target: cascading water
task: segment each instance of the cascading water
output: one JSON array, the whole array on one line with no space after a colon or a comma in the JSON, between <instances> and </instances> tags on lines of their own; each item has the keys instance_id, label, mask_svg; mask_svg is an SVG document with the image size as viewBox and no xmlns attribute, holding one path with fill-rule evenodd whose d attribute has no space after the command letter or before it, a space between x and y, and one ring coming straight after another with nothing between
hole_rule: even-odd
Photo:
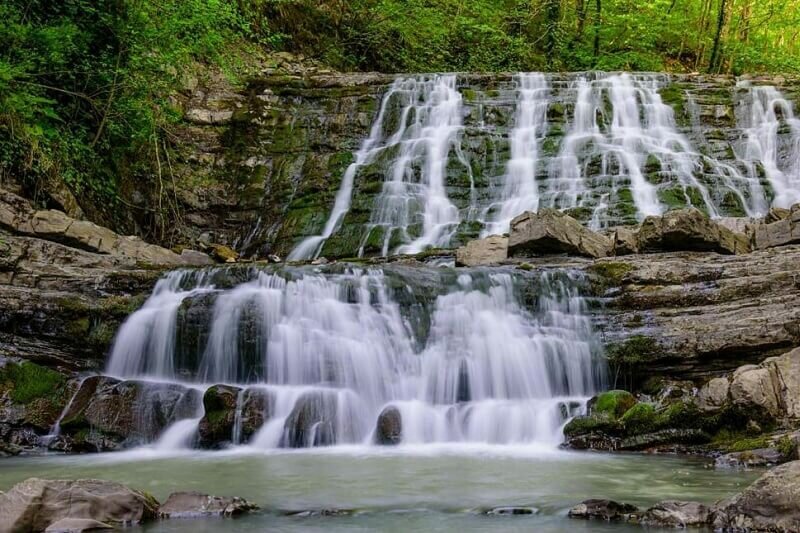
<instances>
[{"instance_id":1,"label":"cascading water","mask_svg":"<svg viewBox=\"0 0 800 533\"><path fill-rule=\"evenodd\" d=\"M737 87L745 89L747 97L740 104L739 120L742 125L745 139L740 157L747 169L751 182L758 183L759 165L763 170L774 193L773 206L787 208L800 201L800 123L800 119L795 117L792 104L773 86L752 86L747 82L740 82ZM778 134L784 125L788 134L782 137ZM760 211L765 212L765 200ZM782 157L782 153L791 155Z\"/></svg>"},{"instance_id":2,"label":"cascading water","mask_svg":"<svg viewBox=\"0 0 800 533\"><path fill-rule=\"evenodd\" d=\"M500 197L487 209L489 221L483 231L483 235L501 234L508 232L511 220L516 216L526 211L534 211L538 210L539 194L536 173L539 156L539 146L546 130L547 122L547 109L549 102L549 86L545 76L538 73L526 73L518 75L518 88L517 107L514 127L509 134L511 158L507 166L507 172Z\"/></svg>"},{"instance_id":3,"label":"cascading water","mask_svg":"<svg viewBox=\"0 0 800 533\"><path fill-rule=\"evenodd\" d=\"M307 269L278 272L252 271L245 281L221 290L210 283L226 275L224 270L191 279L191 274L172 273L160 283L150 301L122 326L107 368L127 379L171 380L203 389L218 382L237 386L235 420L228 441L264 448L376 442L386 411L399 412L403 443L459 442L559 444L562 424L583 408L587 399L605 385L605 373L583 300L578 293L579 281L564 273L526 273L473 271L456 277L452 270L402 269L396 270L352 270L324 275ZM155 446L181 448L190 445L196 432L197 419L188 415L168 428ZM210 321L201 347L189 341L194 334L185 320L200 313ZM251 398L262 397L260 427L245 439L242 419L252 415ZM156 315L171 328L166 340L163 328L144 327ZM120 344L137 336L140 342L126 347Z\"/></svg>"},{"instance_id":4,"label":"cascading water","mask_svg":"<svg viewBox=\"0 0 800 533\"><path fill-rule=\"evenodd\" d=\"M331 254L363 256L418 252L428 247L455 246L479 235L505 233L513 216L545 206L565 210L591 227L602 228L634 223L646 216L685 206L695 206L711 216L762 216L771 205L787 206L800 200L800 121L794 115L791 102L775 88L740 82L731 93L731 104L736 103L736 121L718 98L700 99L702 87L691 91L663 74L634 73L520 74L509 80L499 79L485 90L468 76L436 75L397 79L385 94L369 136L344 175L333 209L321 235L305 239L290 255L291 259L309 259L320 254L326 241L341 231L341 239L330 250ZM348 208L357 189L359 212L347 219Z\"/></svg>"},{"instance_id":5,"label":"cascading water","mask_svg":"<svg viewBox=\"0 0 800 533\"><path fill-rule=\"evenodd\" d=\"M416 253L430 246L443 246L448 244L460 220L459 210L446 195L445 183L448 158L455 145L462 128L462 96L456 89L456 75L438 75L431 78L408 79L401 82L407 94L400 120L401 136L400 150L389 169L381 192L376 200L367 232L367 236L377 229L383 233L382 255L387 255L395 243L401 243L397 248L397 253Z\"/></svg>"}]
</instances>

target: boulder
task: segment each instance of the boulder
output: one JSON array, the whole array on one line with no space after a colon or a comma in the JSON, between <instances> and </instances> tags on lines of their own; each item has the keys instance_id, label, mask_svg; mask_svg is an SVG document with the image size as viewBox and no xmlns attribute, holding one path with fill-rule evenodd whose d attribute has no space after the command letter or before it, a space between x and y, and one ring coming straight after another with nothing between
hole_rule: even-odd
<instances>
[{"instance_id":1,"label":"boulder","mask_svg":"<svg viewBox=\"0 0 800 533\"><path fill-rule=\"evenodd\" d=\"M756 225L761 222L758 219L746 217L722 217L714 219L717 224L735 233L741 234L745 236L749 239L754 235Z\"/></svg>"},{"instance_id":2,"label":"boulder","mask_svg":"<svg viewBox=\"0 0 800 533\"><path fill-rule=\"evenodd\" d=\"M638 253L639 249L637 230L627 227L617 227L614 233L614 240L613 249L614 255L626 255Z\"/></svg>"},{"instance_id":3,"label":"boulder","mask_svg":"<svg viewBox=\"0 0 800 533\"><path fill-rule=\"evenodd\" d=\"M274 403L274 398L273 394L266 390L258 388L248 388L243 394L241 409L241 433L240 438L242 443L248 442L264 423L272 414Z\"/></svg>"},{"instance_id":4,"label":"boulder","mask_svg":"<svg viewBox=\"0 0 800 533\"><path fill-rule=\"evenodd\" d=\"M171 494L158 510L158 515L162 518L191 518L209 516L219 516L230 517L240 515L258 509L258 507L239 497L222 497L209 495L196 492L176 492Z\"/></svg>"},{"instance_id":5,"label":"boulder","mask_svg":"<svg viewBox=\"0 0 800 533\"><path fill-rule=\"evenodd\" d=\"M208 255L199 251L191 249L183 249L180 254L180 258L183 263L190 266L206 266L214 263L213 259Z\"/></svg>"},{"instance_id":6,"label":"boulder","mask_svg":"<svg viewBox=\"0 0 800 533\"><path fill-rule=\"evenodd\" d=\"M461 247L456 250L456 266L466 266L470 267L496 264L500 263L506 259L508 254L508 236L493 235L482 239L469 241L465 246Z\"/></svg>"},{"instance_id":7,"label":"boulder","mask_svg":"<svg viewBox=\"0 0 800 533\"><path fill-rule=\"evenodd\" d=\"M788 218L791 212L790 209L778 207L773 207L769 209L769 210L763 221L766 224L770 224Z\"/></svg>"},{"instance_id":8,"label":"boulder","mask_svg":"<svg viewBox=\"0 0 800 533\"><path fill-rule=\"evenodd\" d=\"M779 392L776 387L778 378L772 368L753 365L744 365L736 370L733 374L730 387L730 396L734 405L745 407L757 407L774 417L780 417L782 413Z\"/></svg>"},{"instance_id":9,"label":"boulder","mask_svg":"<svg viewBox=\"0 0 800 533\"><path fill-rule=\"evenodd\" d=\"M774 448L760 448L758 449L749 450L738 452L733 452L721 455L715 459L715 467L720 468L741 468L764 467L779 464L786 461L780 451Z\"/></svg>"},{"instance_id":10,"label":"boulder","mask_svg":"<svg viewBox=\"0 0 800 533\"><path fill-rule=\"evenodd\" d=\"M394 445L399 444L402 440L402 420L400 411L394 406L387 406L380 414L377 421L375 437L375 443L383 445Z\"/></svg>"},{"instance_id":11,"label":"boulder","mask_svg":"<svg viewBox=\"0 0 800 533\"><path fill-rule=\"evenodd\" d=\"M696 208L690 208L667 212L662 217L655 216L647 217L641 224L638 234L638 242L639 250L643 252L666 251L709 251L724 254L741 254L750 252L750 246L749 239L744 234L736 233L712 220Z\"/></svg>"},{"instance_id":12,"label":"boulder","mask_svg":"<svg viewBox=\"0 0 800 533\"><path fill-rule=\"evenodd\" d=\"M221 244L210 244L211 254L212 257L219 262L226 263L231 263L236 262L239 258L239 254L235 251L229 247Z\"/></svg>"},{"instance_id":13,"label":"boulder","mask_svg":"<svg viewBox=\"0 0 800 533\"><path fill-rule=\"evenodd\" d=\"M610 239L581 225L577 220L557 210L548 208L533 212L527 212L514 218L511 222L511 229L508 244L508 251L510 256L519 256L561 254L577 255L595 258L610 256L613 244Z\"/></svg>"},{"instance_id":14,"label":"boulder","mask_svg":"<svg viewBox=\"0 0 800 533\"><path fill-rule=\"evenodd\" d=\"M768 216L763 223L756 226L754 239L756 249L765 249L774 247L800 243L800 204L795 204L786 214L782 211L780 215Z\"/></svg>"},{"instance_id":15,"label":"boulder","mask_svg":"<svg viewBox=\"0 0 800 533\"><path fill-rule=\"evenodd\" d=\"M98 480L49 480L30 478L16 485L0 496L0 531L16 532L21 531L43 531L65 518L91 520L110 524L133 525L156 517L158 502L148 495L132 490L117 482Z\"/></svg>"},{"instance_id":16,"label":"boulder","mask_svg":"<svg viewBox=\"0 0 800 533\"><path fill-rule=\"evenodd\" d=\"M336 434L336 421L339 407L337 393L333 391L320 391L307 392L300 396L291 412L285 421L284 436L281 446L295 448L317 446L323 446L335 444L340 436Z\"/></svg>"},{"instance_id":17,"label":"boulder","mask_svg":"<svg viewBox=\"0 0 800 533\"><path fill-rule=\"evenodd\" d=\"M708 522L710 511L709 507L700 503L694 502L680 501L671 500L657 503L646 511L641 520L641 525L668 528L686 528L692 526L703 526Z\"/></svg>"},{"instance_id":18,"label":"boulder","mask_svg":"<svg viewBox=\"0 0 800 533\"><path fill-rule=\"evenodd\" d=\"M638 512L637 506L618 502L606 499L588 499L570 509L567 515L571 518L588 519L599 519L607 521L627 519Z\"/></svg>"},{"instance_id":19,"label":"boulder","mask_svg":"<svg viewBox=\"0 0 800 533\"><path fill-rule=\"evenodd\" d=\"M238 398L241 388L225 385L215 385L207 389L203 397L204 415L199 423L198 429L200 446L204 448L219 448L232 441Z\"/></svg>"},{"instance_id":20,"label":"boulder","mask_svg":"<svg viewBox=\"0 0 800 533\"><path fill-rule=\"evenodd\" d=\"M777 389L780 400L780 404L783 411L783 415L791 419L800 419L800 347L780 356L767 359L761 364L771 368L777 380Z\"/></svg>"},{"instance_id":21,"label":"boulder","mask_svg":"<svg viewBox=\"0 0 800 533\"><path fill-rule=\"evenodd\" d=\"M713 411L719 409L724 406L728 399L730 384L726 376L712 379L702 387L698 393L697 402L698 407L704 411Z\"/></svg>"},{"instance_id":22,"label":"boulder","mask_svg":"<svg viewBox=\"0 0 800 533\"><path fill-rule=\"evenodd\" d=\"M715 505L711 514L711 523L715 529L784 532L800 531L800 461L794 461L775 467L767 472L742 492Z\"/></svg>"}]
</instances>

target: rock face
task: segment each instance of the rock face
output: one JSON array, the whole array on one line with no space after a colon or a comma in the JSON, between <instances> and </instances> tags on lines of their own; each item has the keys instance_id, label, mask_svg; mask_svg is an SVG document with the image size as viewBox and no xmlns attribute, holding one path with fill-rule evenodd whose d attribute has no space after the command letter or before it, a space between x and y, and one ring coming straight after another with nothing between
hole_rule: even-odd
<instances>
[{"instance_id":1,"label":"rock face","mask_svg":"<svg viewBox=\"0 0 800 533\"><path fill-rule=\"evenodd\" d=\"M197 492L174 492L167 499L158 509L158 515L163 518L191 518L207 516L221 516L228 517L237 516L258 509L258 507L239 497L227 497L213 496Z\"/></svg>"},{"instance_id":2,"label":"rock face","mask_svg":"<svg viewBox=\"0 0 800 533\"><path fill-rule=\"evenodd\" d=\"M793 461L772 469L739 494L716 505L711 514L711 523L715 529L728 529L758 531L791 532L800 530L800 461Z\"/></svg>"},{"instance_id":3,"label":"rock face","mask_svg":"<svg viewBox=\"0 0 800 533\"><path fill-rule=\"evenodd\" d=\"M512 256L542 255L563 253L596 258L605 257L611 254L612 242L607 237L586 228L573 218L566 214L552 209L541 209L536 213L528 212L518 216L511 221L511 229L508 245L508 253Z\"/></svg>"},{"instance_id":4,"label":"rock face","mask_svg":"<svg viewBox=\"0 0 800 533\"><path fill-rule=\"evenodd\" d=\"M800 244L800 204L796 204L789 210L771 210L764 224L759 224L755 229L755 246L758 250L791 244Z\"/></svg>"},{"instance_id":5,"label":"rock face","mask_svg":"<svg viewBox=\"0 0 800 533\"><path fill-rule=\"evenodd\" d=\"M657 251L709 251L726 254L742 254L750 252L750 245L746 235L736 233L710 219L699 210L692 208L680 210L671 211L660 217L649 217L644 220L637 233L638 248L640 252Z\"/></svg>"},{"instance_id":6,"label":"rock face","mask_svg":"<svg viewBox=\"0 0 800 533\"><path fill-rule=\"evenodd\" d=\"M465 246L461 247L456 250L456 266L480 266L498 264L506 260L508 253L508 237L496 235L492 235L483 239L469 241Z\"/></svg>"},{"instance_id":7,"label":"rock face","mask_svg":"<svg viewBox=\"0 0 800 533\"><path fill-rule=\"evenodd\" d=\"M641 524L645 526L649 526L669 528L677 528L698 527L703 526L708 522L710 511L708 506L696 502L676 501L672 500L660 502L647 510L641 520Z\"/></svg>"},{"instance_id":8,"label":"rock face","mask_svg":"<svg viewBox=\"0 0 800 533\"><path fill-rule=\"evenodd\" d=\"M16 532L21 531L43 531L58 521L69 518L91 520L112 524L125 525L133 525L156 517L158 502L151 497L114 482L97 480L47 480L31 478L16 485L6 493L0 495L0 531Z\"/></svg>"}]
</instances>

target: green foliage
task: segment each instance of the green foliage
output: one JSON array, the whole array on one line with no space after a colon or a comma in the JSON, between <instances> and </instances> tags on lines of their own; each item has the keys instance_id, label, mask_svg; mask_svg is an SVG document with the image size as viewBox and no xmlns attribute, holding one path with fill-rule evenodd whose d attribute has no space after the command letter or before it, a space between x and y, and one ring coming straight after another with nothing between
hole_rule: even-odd
<instances>
[{"instance_id":1,"label":"green foliage","mask_svg":"<svg viewBox=\"0 0 800 533\"><path fill-rule=\"evenodd\" d=\"M26 404L40 398L53 397L61 394L65 380L63 375L55 371L30 362L24 362L19 364L11 363L0 369L0 385L11 391L10 395L12 400L19 403Z\"/></svg>"},{"instance_id":2,"label":"green foliage","mask_svg":"<svg viewBox=\"0 0 800 533\"><path fill-rule=\"evenodd\" d=\"M607 355L609 362L613 365L625 364L632 365L639 364L647 361L657 354L658 350L658 344L655 339L642 335L635 335L620 343L609 346L607 350Z\"/></svg>"}]
</instances>

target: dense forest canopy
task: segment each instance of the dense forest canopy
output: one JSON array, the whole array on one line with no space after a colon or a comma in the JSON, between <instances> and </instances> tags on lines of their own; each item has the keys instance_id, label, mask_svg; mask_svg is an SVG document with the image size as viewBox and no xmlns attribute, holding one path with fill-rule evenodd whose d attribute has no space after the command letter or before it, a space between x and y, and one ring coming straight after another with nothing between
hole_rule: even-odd
<instances>
[{"instance_id":1,"label":"dense forest canopy","mask_svg":"<svg viewBox=\"0 0 800 533\"><path fill-rule=\"evenodd\" d=\"M0 180L10 176L35 190L41 183L55 179L83 198L120 199L117 190L121 178L147 181L156 192L164 189L163 176L170 163L171 126L181 117L171 98L185 76L199 65L218 66L233 81L243 78L248 66L273 51L296 51L340 70L420 71L653 70L733 73L800 70L800 0L237 0L0 0ZM159 201L153 219L163 221L176 206Z\"/></svg>"}]
</instances>

